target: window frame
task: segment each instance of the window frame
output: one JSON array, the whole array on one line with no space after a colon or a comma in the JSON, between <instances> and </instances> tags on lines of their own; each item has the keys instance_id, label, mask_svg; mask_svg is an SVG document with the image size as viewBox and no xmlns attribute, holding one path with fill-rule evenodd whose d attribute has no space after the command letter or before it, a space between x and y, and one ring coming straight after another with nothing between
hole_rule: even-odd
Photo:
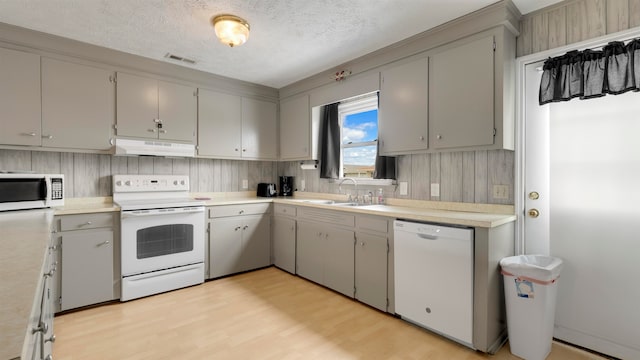
<instances>
[{"instance_id":1,"label":"window frame","mask_svg":"<svg viewBox=\"0 0 640 360\"><path fill-rule=\"evenodd\" d=\"M370 141L354 142L347 144L342 143L344 122L347 116L360 113L374 110L378 110L378 91L345 100L340 102L338 106L338 113L340 132L340 166L339 179L344 179L344 149L371 146L377 146L379 135L379 131L376 138L376 139ZM363 178L355 178L360 183L378 184L383 185L389 184L390 180L385 179ZM375 159L373 165L375 170Z\"/></svg>"}]
</instances>

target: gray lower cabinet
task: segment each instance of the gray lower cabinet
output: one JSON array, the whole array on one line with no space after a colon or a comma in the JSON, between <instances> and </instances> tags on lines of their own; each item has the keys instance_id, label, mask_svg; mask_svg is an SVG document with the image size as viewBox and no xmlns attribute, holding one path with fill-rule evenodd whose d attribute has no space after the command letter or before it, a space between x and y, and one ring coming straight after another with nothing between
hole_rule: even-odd
<instances>
[{"instance_id":1,"label":"gray lower cabinet","mask_svg":"<svg viewBox=\"0 0 640 360\"><path fill-rule=\"evenodd\" d=\"M271 239L270 204L266 203L256 204L220 206L210 208L209 215L211 219L209 223L209 278L214 278L268 266L271 264Z\"/></svg>"},{"instance_id":2,"label":"gray lower cabinet","mask_svg":"<svg viewBox=\"0 0 640 360\"><path fill-rule=\"evenodd\" d=\"M91 214L56 216L56 231L54 235L54 242L59 250L60 263L59 280L59 302L56 306L58 311L62 311L113 300L118 298L118 282L119 272L114 269L114 253L117 253L114 230L114 213L97 213Z\"/></svg>"},{"instance_id":3,"label":"gray lower cabinet","mask_svg":"<svg viewBox=\"0 0 640 360\"><path fill-rule=\"evenodd\" d=\"M275 266L295 275L296 251L296 222L295 218L296 210L295 206L288 206L275 203L274 210L272 237L273 262Z\"/></svg>"},{"instance_id":4,"label":"gray lower cabinet","mask_svg":"<svg viewBox=\"0 0 640 360\"><path fill-rule=\"evenodd\" d=\"M304 277L350 297L353 297L354 289L354 232L349 230L328 227L324 224L316 224L300 220L298 224L298 242L297 251L298 275Z\"/></svg>"},{"instance_id":5,"label":"gray lower cabinet","mask_svg":"<svg viewBox=\"0 0 640 360\"><path fill-rule=\"evenodd\" d=\"M341 213L308 208L300 208L298 213L296 258L297 268L297 274L353 298L354 292L354 249L355 233L352 228L354 216ZM318 221L299 220L304 219L313 219ZM347 226L351 222L351 229Z\"/></svg>"},{"instance_id":6,"label":"gray lower cabinet","mask_svg":"<svg viewBox=\"0 0 640 360\"><path fill-rule=\"evenodd\" d=\"M390 256L390 239L392 238L393 220L385 217L358 215L356 219L355 273L355 299L383 311L389 311L390 300L393 296L393 291L388 291L389 278L393 278L392 268L389 264Z\"/></svg>"}]
</instances>

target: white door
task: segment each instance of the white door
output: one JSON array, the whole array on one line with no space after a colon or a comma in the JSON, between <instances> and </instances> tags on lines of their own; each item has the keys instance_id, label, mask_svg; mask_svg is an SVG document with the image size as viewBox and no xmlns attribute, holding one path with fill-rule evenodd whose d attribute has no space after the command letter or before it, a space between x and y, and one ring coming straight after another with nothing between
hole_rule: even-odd
<instances>
[{"instance_id":1,"label":"white door","mask_svg":"<svg viewBox=\"0 0 640 360\"><path fill-rule=\"evenodd\" d=\"M535 64L526 67L525 132L525 177L524 195L525 213L524 249L527 254L542 253L562 258L565 264L559 280L554 337L607 354L623 358L640 358L640 339L637 335L637 325L640 321L637 305L640 301L640 288L634 284L640 273L636 257L640 252L636 224L640 218L640 211L637 205L640 201L640 152L637 137L640 132L640 94L632 93L587 100L574 99L570 101L539 106L537 100L540 72L535 70L541 64Z\"/></svg>"}]
</instances>

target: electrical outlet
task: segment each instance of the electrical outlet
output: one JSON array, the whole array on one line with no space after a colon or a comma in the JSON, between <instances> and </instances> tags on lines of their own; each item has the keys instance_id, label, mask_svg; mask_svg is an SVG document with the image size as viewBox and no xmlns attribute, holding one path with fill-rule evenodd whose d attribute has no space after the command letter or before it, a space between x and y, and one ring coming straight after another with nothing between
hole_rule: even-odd
<instances>
[{"instance_id":1,"label":"electrical outlet","mask_svg":"<svg viewBox=\"0 0 640 360\"><path fill-rule=\"evenodd\" d=\"M306 191L305 181L303 178L301 181L301 191Z\"/></svg>"},{"instance_id":2,"label":"electrical outlet","mask_svg":"<svg viewBox=\"0 0 640 360\"><path fill-rule=\"evenodd\" d=\"M404 196L408 195L408 182L400 182L400 186L399 188L400 194L401 196L405 195Z\"/></svg>"},{"instance_id":3,"label":"electrical outlet","mask_svg":"<svg viewBox=\"0 0 640 360\"><path fill-rule=\"evenodd\" d=\"M431 186L431 197L439 197L440 195L440 188L439 183L432 183Z\"/></svg>"},{"instance_id":4,"label":"electrical outlet","mask_svg":"<svg viewBox=\"0 0 640 360\"><path fill-rule=\"evenodd\" d=\"M248 189L248 181L247 179L243 179L242 182L242 189Z\"/></svg>"},{"instance_id":5,"label":"electrical outlet","mask_svg":"<svg viewBox=\"0 0 640 360\"><path fill-rule=\"evenodd\" d=\"M494 185L493 188L493 198L496 199L508 199L509 197L509 186L507 185Z\"/></svg>"}]
</instances>

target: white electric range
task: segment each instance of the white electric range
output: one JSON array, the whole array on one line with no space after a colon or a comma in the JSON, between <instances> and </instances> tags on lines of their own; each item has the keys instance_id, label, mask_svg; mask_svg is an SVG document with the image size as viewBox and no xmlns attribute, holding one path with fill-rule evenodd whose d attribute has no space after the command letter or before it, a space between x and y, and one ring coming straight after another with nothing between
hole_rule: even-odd
<instances>
[{"instance_id":1,"label":"white electric range","mask_svg":"<svg viewBox=\"0 0 640 360\"><path fill-rule=\"evenodd\" d=\"M205 211L204 202L189 198L189 177L185 175L113 175L113 200L121 209L121 251L122 285L121 302L197 284L204 282L205 261Z\"/></svg>"}]
</instances>

